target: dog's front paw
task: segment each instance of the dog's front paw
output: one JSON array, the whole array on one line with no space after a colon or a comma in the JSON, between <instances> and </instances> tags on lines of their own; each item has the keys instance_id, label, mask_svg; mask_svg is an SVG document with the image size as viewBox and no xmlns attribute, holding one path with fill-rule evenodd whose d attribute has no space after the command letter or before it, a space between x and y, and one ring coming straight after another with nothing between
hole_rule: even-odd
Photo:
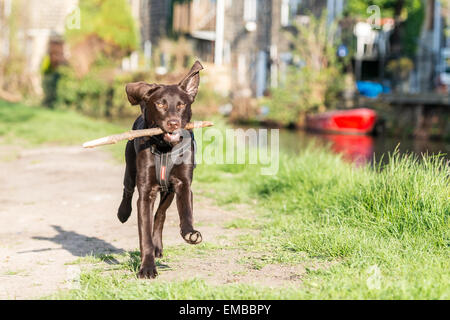
<instances>
[{"instance_id":1,"label":"dog's front paw","mask_svg":"<svg viewBox=\"0 0 450 320\"><path fill-rule=\"evenodd\" d=\"M158 275L155 264L150 266L141 266L141 267L138 273L138 278L143 279L151 279L155 278Z\"/></svg>"},{"instance_id":2,"label":"dog's front paw","mask_svg":"<svg viewBox=\"0 0 450 320\"><path fill-rule=\"evenodd\" d=\"M187 243L192 244L198 244L202 242L202 237L201 232L193 230L195 231L188 232L183 235L183 232L182 235L183 238Z\"/></svg>"},{"instance_id":3,"label":"dog's front paw","mask_svg":"<svg viewBox=\"0 0 450 320\"><path fill-rule=\"evenodd\" d=\"M132 210L132 200L130 199L124 198L122 201L118 210L117 216L119 220L121 223L125 223L127 221L131 214Z\"/></svg>"}]
</instances>

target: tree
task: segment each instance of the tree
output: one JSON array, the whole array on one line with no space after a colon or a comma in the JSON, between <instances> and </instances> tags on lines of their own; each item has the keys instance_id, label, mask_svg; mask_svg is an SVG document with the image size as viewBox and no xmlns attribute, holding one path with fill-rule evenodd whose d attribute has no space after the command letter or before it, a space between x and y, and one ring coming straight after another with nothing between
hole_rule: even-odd
<instances>
[{"instance_id":1,"label":"tree","mask_svg":"<svg viewBox=\"0 0 450 320\"><path fill-rule=\"evenodd\" d=\"M406 55L412 57L416 52L418 40L424 18L424 6L422 0L349 0L345 14L357 18L368 18L367 8L372 5L377 5L380 9L381 18L393 18L395 21L395 27L391 39L392 55L397 56Z\"/></svg>"},{"instance_id":2,"label":"tree","mask_svg":"<svg viewBox=\"0 0 450 320\"><path fill-rule=\"evenodd\" d=\"M92 64L102 58L109 60L119 60L133 51L138 47L139 41L135 23L131 13L129 5L126 0L80 0L79 6L81 13L81 20L80 29L66 29L65 38L70 45L72 54L71 63L77 72L79 76L87 74L90 69Z\"/></svg>"},{"instance_id":3,"label":"tree","mask_svg":"<svg viewBox=\"0 0 450 320\"><path fill-rule=\"evenodd\" d=\"M107 116L111 115L115 99L114 92L121 92L119 97L123 97L123 87L119 91L115 91L114 80L123 58L137 49L139 41L135 23L127 0L79 0L80 18L80 23L74 27L70 24L66 24L65 41L69 48L68 62L56 68L49 68L49 64L43 64L42 72L44 73L43 84L45 95L44 103L50 107L65 107L74 108L89 114Z\"/></svg>"},{"instance_id":4,"label":"tree","mask_svg":"<svg viewBox=\"0 0 450 320\"><path fill-rule=\"evenodd\" d=\"M27 94L33 91L33 87L31 79L26 73L26 60L18 36L19 32L26 29L28 19L27 12L24 8L24 2L21 0L10 1L8 7L5 2L0 0L0 90L0 98L11 101L19 101L22 97L22 95Z\"/></svg>"},{"instance_id":5,"label":"tree","mask_svg":"<svg viewBox=\"0 0 450 320\"><path fill-rule=\"evenodd\" d=\"M266 101L270 109L268 118L283 123L294 122L301 127L306 112L314 110L323 111L337 100L337 95L343 85L341 67L337 57L334 38L335 34L335 27L327 25L325 13L319 18L310 15L308 24L296 25L296 33L287 35L292 45L293 65L288 68L285 78L280 87L272 90L272 98Z\"/></svg>"}]
</instances>

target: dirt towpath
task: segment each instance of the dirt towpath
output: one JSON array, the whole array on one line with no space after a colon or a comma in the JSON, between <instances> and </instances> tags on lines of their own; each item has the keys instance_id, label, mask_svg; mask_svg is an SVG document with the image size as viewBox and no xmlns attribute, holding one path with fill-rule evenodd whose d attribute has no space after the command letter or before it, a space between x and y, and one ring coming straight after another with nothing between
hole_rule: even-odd
<instances>
[{"instance_id":1,"label":"dirt towpath","mask_svg":"<svg viewBox=\"0 0 450 320\"><path fill-rule=\"evenodd\" d=\"M114 161L110 154L100 149L84 150L79 147L42 147L34 149L16 149L10 146L0 146L0 204L0 299L27 299L43 297L66 287L72 272L70 264L79 257L94 254L123 252L138 249L136 209L127 223L122 225L116 217L116 211L121 199L124 166ZM247 270L245 266L236 262L241 252L217 252L208 258L192 259L179 265L172 265L170 271L160 273L160 279L165 280L199 277L218 284L240 281L273 285L291 283L299 279L304 271L303 267L268 267L263 270ZM213 205L194 190L195 219L205 241L220 244L230 241L240 231L224 229L225 222L237 217L235 213L225 211ZM179 234L178 217L174 203L168 212L163 238L164 246L184 244Z\"/></svg>"}]
</instances>

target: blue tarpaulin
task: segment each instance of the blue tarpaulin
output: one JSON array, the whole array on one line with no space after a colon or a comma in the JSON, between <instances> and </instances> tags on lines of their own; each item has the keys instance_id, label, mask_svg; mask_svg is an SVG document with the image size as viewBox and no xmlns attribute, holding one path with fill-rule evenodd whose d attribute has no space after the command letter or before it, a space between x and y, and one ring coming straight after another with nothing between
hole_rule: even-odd
<instances>
[{"instance_id":1,"label":"blue tarpaulin","mask_svg":"<svg viewBox=\"0 0 450 320\"><path fill-rule=\"evenodd\" d=\"M360 94L367 97L374 98L378 97L379 94L385 91L382 85L378 83L366 81L357 81L356 84L357 84L357 88Z\"/></svg>"}]
</instances>

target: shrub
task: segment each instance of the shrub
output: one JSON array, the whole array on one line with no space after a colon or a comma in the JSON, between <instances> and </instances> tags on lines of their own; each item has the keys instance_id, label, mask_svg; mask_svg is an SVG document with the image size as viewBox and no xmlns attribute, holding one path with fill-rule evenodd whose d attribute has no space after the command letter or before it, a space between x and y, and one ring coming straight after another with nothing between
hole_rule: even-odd
<instances>
[{"instance_id":1,"label":"shrub","mask_svg":"<svg viewBox=\"0 0 450 320\"><path fill-rule=\"evenodd\" d=\"M66 29L65 38L71 49L70 63L79 77L87 74L90 70L91 66L103 62L100 60L108 60L118 61L133 51L137 49L139 41L138 34L128 3L124 0L81 0L79 5L81 12L82 21L80 29Z\"/></svg>"},{"instance_id":2,"label":"shrub","mask_svg":"<svg viewBox=\"0 0 450 320\"><path fill-rule=\"evenodd\" d=\"M337 59L336 50L334 43L334 29L327 26L325 13L319 18L310 15L310 21L304 25L296 25L296 35L289 35L290 41L293 48L292 53L294 54L293 65L288 68L285 79L278 88L272 90L270 99L263 99L263 103L269 106L268 118L283 124L295 123L301 126L306 112L313 110L324 110L328 106L332 105L343 85L343 79L340 71L341 67Z\"/></svg>"}]
</instances>

